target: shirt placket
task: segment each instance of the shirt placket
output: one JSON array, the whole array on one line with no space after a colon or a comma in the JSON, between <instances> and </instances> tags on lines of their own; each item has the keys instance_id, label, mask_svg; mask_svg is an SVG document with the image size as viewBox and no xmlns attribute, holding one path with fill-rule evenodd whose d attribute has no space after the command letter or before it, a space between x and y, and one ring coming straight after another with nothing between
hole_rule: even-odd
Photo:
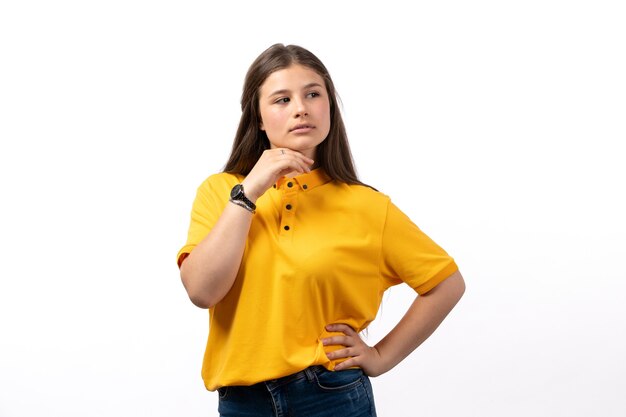
<instances>
[{"instance_id":1,"label":"shirt placket","mask_svg":"<svg viewBox=\"0 0 626 417\"><path fill-rule=\"evenodd\" d=\"M299 187L296 181L292 180L288 180L283 185L284 190L281 201L281 213L280 236L285 238L292 236L296 226L295 221L297 206L297 196Z\"/></svg>"}]
</instances>

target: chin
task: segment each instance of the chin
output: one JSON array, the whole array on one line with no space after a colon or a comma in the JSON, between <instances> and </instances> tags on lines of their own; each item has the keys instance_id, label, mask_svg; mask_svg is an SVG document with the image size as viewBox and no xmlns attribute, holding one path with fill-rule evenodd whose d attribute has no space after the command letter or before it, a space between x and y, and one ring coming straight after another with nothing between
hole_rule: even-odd
<instances>
[{"instance_id":1,"label":"chin","mask_svg":"<svg viewBox=\"0 0 626 417\"><path fill-rule=\"evenodd\" d=\"M299 141L298 139L290 141L290 145L289 148L295 150L302 151L310 149L315 148L324 141L324 139L314 138L301 138Z\"/></svg>"},{"instance_id":2,"label":"chin","mask_svg":"<svg viewBox=\"0 0 626 417\"><path fill-rule=\"evenodd\" d=\"M325 140L325 138L314 137L304 135L300 136L294 136L288 137L283 140L275 142L270 140L271 146L273 148L286 148L291 149L295 151L302 152L315 148Z\"/></svg>"}]
</instances>

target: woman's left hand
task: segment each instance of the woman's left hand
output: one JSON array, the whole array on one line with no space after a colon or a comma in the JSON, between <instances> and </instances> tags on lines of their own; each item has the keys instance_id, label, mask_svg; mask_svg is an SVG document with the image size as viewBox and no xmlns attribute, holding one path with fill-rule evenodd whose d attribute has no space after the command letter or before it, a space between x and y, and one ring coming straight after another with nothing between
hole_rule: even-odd
<instances>
[{"instance_id":1,"label":"woman's left hand","mask_svg":"<svg viewBox=\"0 0 626 417\"><path fill-rule=\"evenodd\" d=\"M360 337L358 333L348 325L339 323L326 325L326 330L330 332L339 332L344 334L321 339L324 346L341 345L345 347L328 353L327 357L332 360L347 358L348 359L336 365L334 369L337 371L347 369L353 367L360 367L364 371L366 375L374 377L380 375L385 372L381 357L378 351L375 347L368 346Z\"/></svg>"}]
</instances>

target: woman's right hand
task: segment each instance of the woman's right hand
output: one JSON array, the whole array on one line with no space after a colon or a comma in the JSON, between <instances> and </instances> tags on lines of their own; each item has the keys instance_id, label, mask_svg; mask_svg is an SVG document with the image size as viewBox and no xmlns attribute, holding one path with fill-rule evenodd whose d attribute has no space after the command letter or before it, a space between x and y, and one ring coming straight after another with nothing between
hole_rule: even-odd
<instances>
[{"instance_id":1,"label":"woman's right hand","mask_svg":"<svg viewBox=\"0 0 626 417\"><path fill-rule=\"evenodd\" d=\"M315 162L300 152L285 148L266 149L250 172L242 182L244 189L247 198L254 202L281 177L291 172L296 172L300 174L310 172L310 167Z\"/></svg>"}]
</instances>

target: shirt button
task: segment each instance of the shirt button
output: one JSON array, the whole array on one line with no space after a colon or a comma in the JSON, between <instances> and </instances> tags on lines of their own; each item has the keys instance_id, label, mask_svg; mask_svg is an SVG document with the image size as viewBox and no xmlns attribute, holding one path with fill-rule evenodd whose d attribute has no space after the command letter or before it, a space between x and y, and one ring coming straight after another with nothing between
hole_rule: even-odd
<instances>
[{"instance_id":1,"label":"shirt button","mask_svg":"<svg viewBox=\"0 0 626 417\"><path fill-rule=\"evenodd\" d=\"M304 188L306 190L308 187L305 183L303 186L303 190Z\"/></svg>"},{"instance_id":2,"label":"shirt button","mask_svg":"<svg viewBox=\"0 0 626 417\"><path fill-rule=\"evenodd\" d=\"M291 188L293 185L293 183L292 182L288 182L287 185L287 186Z\"/></svg>"},{"instance_id":3,"label":"shirt button","mask_svg":"<svg viewBox=\"0 0 626 417\"><path fill-rule=\"evenodd\" d=\"M285 227L284 225L284 230L288 231L290 228L287 224Z\"/></svg>"},{"instance_id":4,"label":"shirt button","mask_svg":"<svg viewBox=\"0 0 626 417\"><path fill-rule=\"evenodd\" d=\"M287 204L286 207L287 210L291 210L292 206L289 204Z\"/></svg>"}]
</instances>

